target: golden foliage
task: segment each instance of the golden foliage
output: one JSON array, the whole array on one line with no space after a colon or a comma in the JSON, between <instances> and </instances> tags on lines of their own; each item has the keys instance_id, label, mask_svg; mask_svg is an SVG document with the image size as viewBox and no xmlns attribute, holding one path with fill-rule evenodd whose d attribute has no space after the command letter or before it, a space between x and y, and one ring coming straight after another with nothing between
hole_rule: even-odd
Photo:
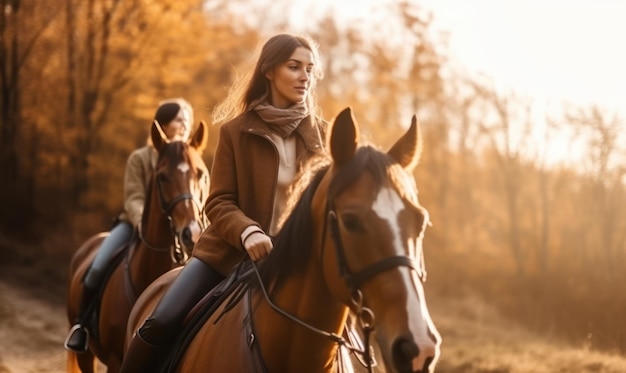
<instances>
[{"instance_id":1,"label":"golden foliage","mask_svg":"<svg viewBox=\"0 0 626 373\"><path fill-rule=\"evenodd\" d=\"M560 128L572 126L591 134L583 172L572 165L546 166L546 160L536 151L530 133L537 120L529 114L531 106L523 100L496 92L483 82L444 77L445 58L429 35L429 19L413 1L391 1L387 24L369 24L377 38L365 33L360 24L340 21L329 14L304 29L319 42L326 77L319 85L319 101L328 120L342 108L351 105L365 128L363 135L386 147L417 113L425 140L421 164L416 173L422 203L430 210L433 225L426 234L426 254L433 291L452 297L471 287L505 310L539 328L549 328L575 339L593 332L593 346L626 350L623 314L626 304L623 288L626 258L626 168L619 166L624 144L615 140L624 124L594 108L564 115ZM38 228L69 231L72 237L87 237L98 227L105 230L121 206L121 184L127 155L145 142L156 104L165 97L186 97L195 108L195 119L210 122L212 107L225 96L234 76L250 66L255 48L266 35L294 27L287 18L269 19L261 12L223 0L111 0L23 2L19 23L10 23L18 15L5 9L3 75L3 96L16 99L2 101L0 128L17 130L15 139L1 143L15 152L17 160L2 156L0 167L4 170L11 161L21 166L15 180L1 179L0 196L3 200L2 228L31 238ZM289 14L292 1L271 1L272 14ZM212 127L206 157L209 163L217 138L217 128ZM21 63L17 70L8 69L14 55ZM393 34L385 33L391 22L396 27ZM20 48L9 48L13 39Z\"/></svg>"}]
</instances>

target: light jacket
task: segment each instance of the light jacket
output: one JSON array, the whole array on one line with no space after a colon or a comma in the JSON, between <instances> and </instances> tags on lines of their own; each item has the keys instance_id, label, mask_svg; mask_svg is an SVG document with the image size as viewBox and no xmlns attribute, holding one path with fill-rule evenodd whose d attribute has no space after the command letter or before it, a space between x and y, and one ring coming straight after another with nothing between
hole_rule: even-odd
<instances>
[{"instance_id":1,"label":"light jacket","mask_svg":"<svg viewBox=\"0 0 626 373\"><path fill-rule=\"evenodd\" d=\"M156 151L151 145L147 145L132 152L127 160L124 181L124 208L119 217L120 220L130 223L133 227L137 227L141 220L146 197L146 191L155 168L158 156Z\"/></svg>"}]
</instances>

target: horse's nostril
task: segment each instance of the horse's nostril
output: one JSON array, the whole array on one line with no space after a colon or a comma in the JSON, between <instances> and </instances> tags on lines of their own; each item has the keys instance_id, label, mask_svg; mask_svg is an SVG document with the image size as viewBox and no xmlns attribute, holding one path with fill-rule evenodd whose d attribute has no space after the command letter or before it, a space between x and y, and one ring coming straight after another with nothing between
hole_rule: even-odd
<instances>
[{"instance_id":1,"label":"horse's nostril","mask_svg":"<svg viewBox=\"0 0 626 373\"><path fill-rule=\"evenodd\" d=\"M394 364L399 372L415 372L412 365L413 359L419 355L419 349L417 345L410 339L402 338L398 338L394 343L392 349L392 356Z\"/></svg>"},{"instance_id":2,"label":"horse's nostril","mask_svg":"<svg viewBox=\"0 0 626 373\"><path fill-rule=\"evenodd\" d=\"M430 367L434 360L434 357L427 357L425 363L423 370L423 372L428 372L430 371Z\"/></svg>"},{"instance_id":3,"label":"horse's nostril","mask_svg":"<svg viewBox=\"0 0 626 373\"><path fill-rule=\"evenodd\" d=\"M182 239L185 245L189 247L192 247L194 243L192 238L192 234L191 230L187 227L183 229L182 234Z\"/></svg>"}]
</instances>

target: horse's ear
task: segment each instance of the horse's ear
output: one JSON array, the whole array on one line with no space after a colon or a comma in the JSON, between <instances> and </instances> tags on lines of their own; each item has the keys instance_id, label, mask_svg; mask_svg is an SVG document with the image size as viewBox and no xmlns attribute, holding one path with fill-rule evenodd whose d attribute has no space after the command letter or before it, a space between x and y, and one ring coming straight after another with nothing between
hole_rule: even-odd
<instances>
[{"instance_id":1,"label":"horse's ear","mask_svg":"<svg viewBox=\"0 0 626 373\"><path fill-rule=\"evenodd\" d=\"M340 112L333 123L331 132L330 133L330 151L333 159L336 164L341 165L348 161L354 156L358 144L359 132L358 125L352 114L352 108L348 107Z\"/></svg>"},{"instance_id":2,"label":"horse's ear","mask_svg":"<svg viewBox=\"0 0 626 373\"><path fill-rule=\"evenodd\" d=\"M169 142L166 135L163 131L158 121L154 120L151 129L151 140L153 145L156 150L160 152L161 148Z\"/></svg>"},{"instance_id":3,"label":"horse's ear","mask_svg":"<svg viewBox=\"0 0 626 373\"><path fill-rule=\"evenodd\" d=\"M400 164L405 169L411 170L418 164L421 153L421 137L419 124L415 115L413 115L411 125L407 131L393 146L389 151L388 154Z\"/></svg>"},{"instance_id":4,"label":"horse's ear","mask_svg":"<svg viewBox=\"0 0 626 373\"><path fill-rule=\"evenodd\" d=\"M189 142L190 146L197 149L201 154L206 147L208 140L208 131L206 123L202 120L191 138Z\"/></svg>"}]
</instances>

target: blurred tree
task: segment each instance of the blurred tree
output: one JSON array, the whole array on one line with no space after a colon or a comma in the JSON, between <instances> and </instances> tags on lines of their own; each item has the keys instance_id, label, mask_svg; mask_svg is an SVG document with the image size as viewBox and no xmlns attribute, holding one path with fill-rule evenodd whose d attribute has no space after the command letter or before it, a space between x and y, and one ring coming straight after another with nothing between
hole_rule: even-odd
<instances>
[{"instance_id":1,"label":"blurred tree","mask_svg":"<svg viewBox=\"0 0 626 373\"><path fill-rule=\"evenodd\" d=\"M522 168L524 161L524 151L532 140L531 135L532 124L529 104L523 104L514 95L505 96L498 94L496 90L488 85L476 80L471 83L476 95L481 99L477 102L482 106L479 110L483 118L478 122L482 134L487 142L486 156L494 161L494 181L501 183L504 200L502 201L504 216L507 225L504 236L515 263L518 276L523 279L527 273L527 260L522 242L522 228L523 212L520 208L520 197L526 181L523 175Z\"/></svg>"},{"instance_id":2,"label":"blurred tree","mask_svg":"<svg viewBox=\"0 0 626 373\"><path fill-rule=\"evenodd\" d=\"M232 27L229 18L214 19L204 11L204 2L197 0L175 1L140 1L130 2L91 0L87 1L57 0L35 6L28 2L3 0L0 21L2 40L0 66L2 95L1 150L0 164L3 199L10 201L2 211L4 228L11 222L25 232L41 223L68 224L67 217L87 229L93 229L94 224L115 214L121 205L123 172L126 158L132 150L146 141L151 118L158 102L165 97L180 96L187 98L196 109L196 120L210 120L210 108L223 97L235 73L233 66L250 54L251 41L258 39L255 32L244 27ZM30 226L18 219L20 215L33 221ZM35 211L23 208L23 200L35 207ZM35 212L41 221L33 220Z\"/></svg>"},{"instance_id":3,"label":"blurred tree","mask_svg":"<svg viewBox=\"0 0 626 373\"><path fill-rule=\"evenodd\" d=\"M42 35L59 13L52 1L37 7L33 2L24 2L17 0L0 0L0 7L0 147L0 197L7 202L0 219L4 225L13 228L23 226L35 211L32 199L34 178L31 169L26 169L29 165L24 158L23 149L32 135L23 124L23 111L24 81L29 79L24 73L25 67Z\"/></svg>"},{"instance_id":4,"label":"blurred tree","mask_svg":"<svg viewBox=\"0 0 626 373\"><path fill-rule=\"evenodd\" d=\"M78 207L85 194L90 188L90 166L94 153L103 142L102 128L116 118L113 112L122 108L133 114L132 104L141 105L141 101L132 103L126 108L118 99L132 92L131 83L141 82L142 90L149 90L152 97L164 97L166 89L172 87L172 81L180 81L189 63L185 58L191 49L180 48L194 43L197 35L189 26L194 25L200 29L204 29L200 10L201 4L197 1L124 2L119 0L109 1L86 1L66 0L67 80L67 117L65 131L72 134L72 142L76 146L75 151L69 153L69 179L73 180L74 205ZM181 38L189 39L189 43L175 42ZM153 83L155 77L159 77L156 90ZM178 55L174 63L171 55ZM136 96L139 100L146 97ZM151 101L151 107L157 106ZM145 128L142 137L146 136ZM174 35L173 30L180 34Z\"/></svg>"},{"instance_id":5,"label":"blurred tree","mask_svg":"<svg viewBox=\"0 0 626 373\"><path fill-rule=\"evenodd\" d=\"M68 10L68 19L78 18L77 24L68 23L67 48L68 109L65 133L71 134L71 142L80 145L68 152L69 163L67 179L73 181L74 204L85 213L105 209L112 216L121 205L122 179L126 157L132 150L146 141L150 122L157 104L163 98L177 96L186 97L196 109L195 119L210 122L210 109L227 91L218 89L226 86L232 75L232 61L227 57L240 54L248 46L235 43L234 35L239 34L242 40L249 40L251 32L244 28L234 29L228 25L228 19L214 19L204 12L204 2L195 0L179 1L99 2L93 1L74 3Z\"/></svg>"},{"instance_id":6,"label":"blurred tree","mask_svg":"<svg viewBox=\"0 0 626 373\"><path fill-rule=\"evenodd\" d=\"M447 280L449 294L467 289L480 293L529 323L579 339L593 332L598 344L626 351L621 314L626 306L626 296L621 288L626 272L626 174L622 123L596 107L569 110L544 133L544 150L567 128L580 135L569 140L573 146L582 142L585 154L580 164L552 164L531 137L530 128L537 125L530 103L512 94L503 95L482 78L453 73L441 42L434 39L430 15L416 1L398 0L372 3L370 19L321 12L320 3L296 3L286 0L263 1L191 0L51 0L44 2L0 0L3 10L0 14L0 193L3 202L1 230L36 240L47 234L60 234L63 243L57 250L73 250L67 239L77 242L104 226L121 205L124 165L129 152L143 144L157 103L165 97L184 96L194 105L196 120L210 120L212 107L225 96L234 79L252 66L260 40L278 32L305 32L319 42L325 76L317 93L326 120L351 105L364 128L363 137L387 148L415 113L420 118L425 145L420 167L416 170L421 200L429 210L434 224L426 236L429 268L433 265L430 287ZM205 154L210 163L219 129L211 126L209 147Z\"/></svg>"},{"instance_id":7,"label":"blurred tree","mask_svg":"<svg viewBox=\"0 0 626 373\"><path fill-rule=\"evenodd\" d=\"M289 0L259 1L245 4L223 0L208 0L207 7L214 16L230 14L238 24L243 23L256 30L264 37L279 32L302 32L311 35L319 44L325 77L319 88L319 101L328 120L346 106L352 106L357 116L367 127L363 134L368 137L376 136L378 143L388 147L401 130L410 123L410 116L442 96L442 80L440 71L442 60L429 33L430 17L418 3L402 0L372 4L371 11L386 16L372 20L355 19L331 13L332 7L326 8L326 12L319 9L321 5L314 3L295 3ZM313 14L317 16L306 17L306 22L296 24L289 19L304 14Z\"/></svg>"},{"instance_id":8,"label":"blurred tree","mask_svg":"<svg viewBox=\"0 0 626 373\"><path fill-rule=\"evenodd\" d=\"M539 201L540 225L539 223L540 238L538 244L538 261L540 278L545 279L548 272L551 231L551 218L553 206L553 192L554 186L550 185L551 179L551 175L548 164L548 149L551 147L553 138L557 136L560 131L561 126L554 120L546 116L543 140L544 145L543 150L538 150L535 156L535 162L537 167L538 179Z\"/></svg>"},{"instance_id":9,"label":"blurred tree","mask_svg":"<svg viewBox=\"0 0 626 373\"><path fill-rule=\"evenodd\" d=\"M602 266L606 270L607 282L612 283L617 273L616 265L624 256L624 238L626 215L624 208L623 192L626 169L623 165L626 154L618 145L619 137L624 131L624 125L616 115L610 116L595 105L585 109L580 108L571 110L565 114L566 123L573 127L577 135L585 139L587 147L587 156L583 163L585 170L591 178L588 187L589 196L580 202L585 205L586 214L582 217L581 222L586 229L582 230L593 236L588 238L587 242L591 243L589 250L595 252L597 247L600 246L604 262Z\"/></svg>"},{"instance_id":10,"label":"blurred tree","mask_svg":"<svg viewBox=\"0 0 626 373\"><path fill-rule=\"evenodd\" d=\"M438 106L440 113L431 119L437 132L435 139L428 139L429 148L433 147L424 156L437 157L438 161L433 161L433 166L429 173L431 183L437 186L431 196L438 200L440 220L445 227L441 227L446 231L440 234L443 247L453 249L455 253L469 255L476 252L483 243L479 233L488 225L484 220L485 214L477 214L481 206L477 197L483 187L475 149L479 148L481 134L471 109L479 98L460 78L457 82L448 82L450 93L440 99ZM436 223L433 230L438 230Z\"/></svg>"}]
</instances>

